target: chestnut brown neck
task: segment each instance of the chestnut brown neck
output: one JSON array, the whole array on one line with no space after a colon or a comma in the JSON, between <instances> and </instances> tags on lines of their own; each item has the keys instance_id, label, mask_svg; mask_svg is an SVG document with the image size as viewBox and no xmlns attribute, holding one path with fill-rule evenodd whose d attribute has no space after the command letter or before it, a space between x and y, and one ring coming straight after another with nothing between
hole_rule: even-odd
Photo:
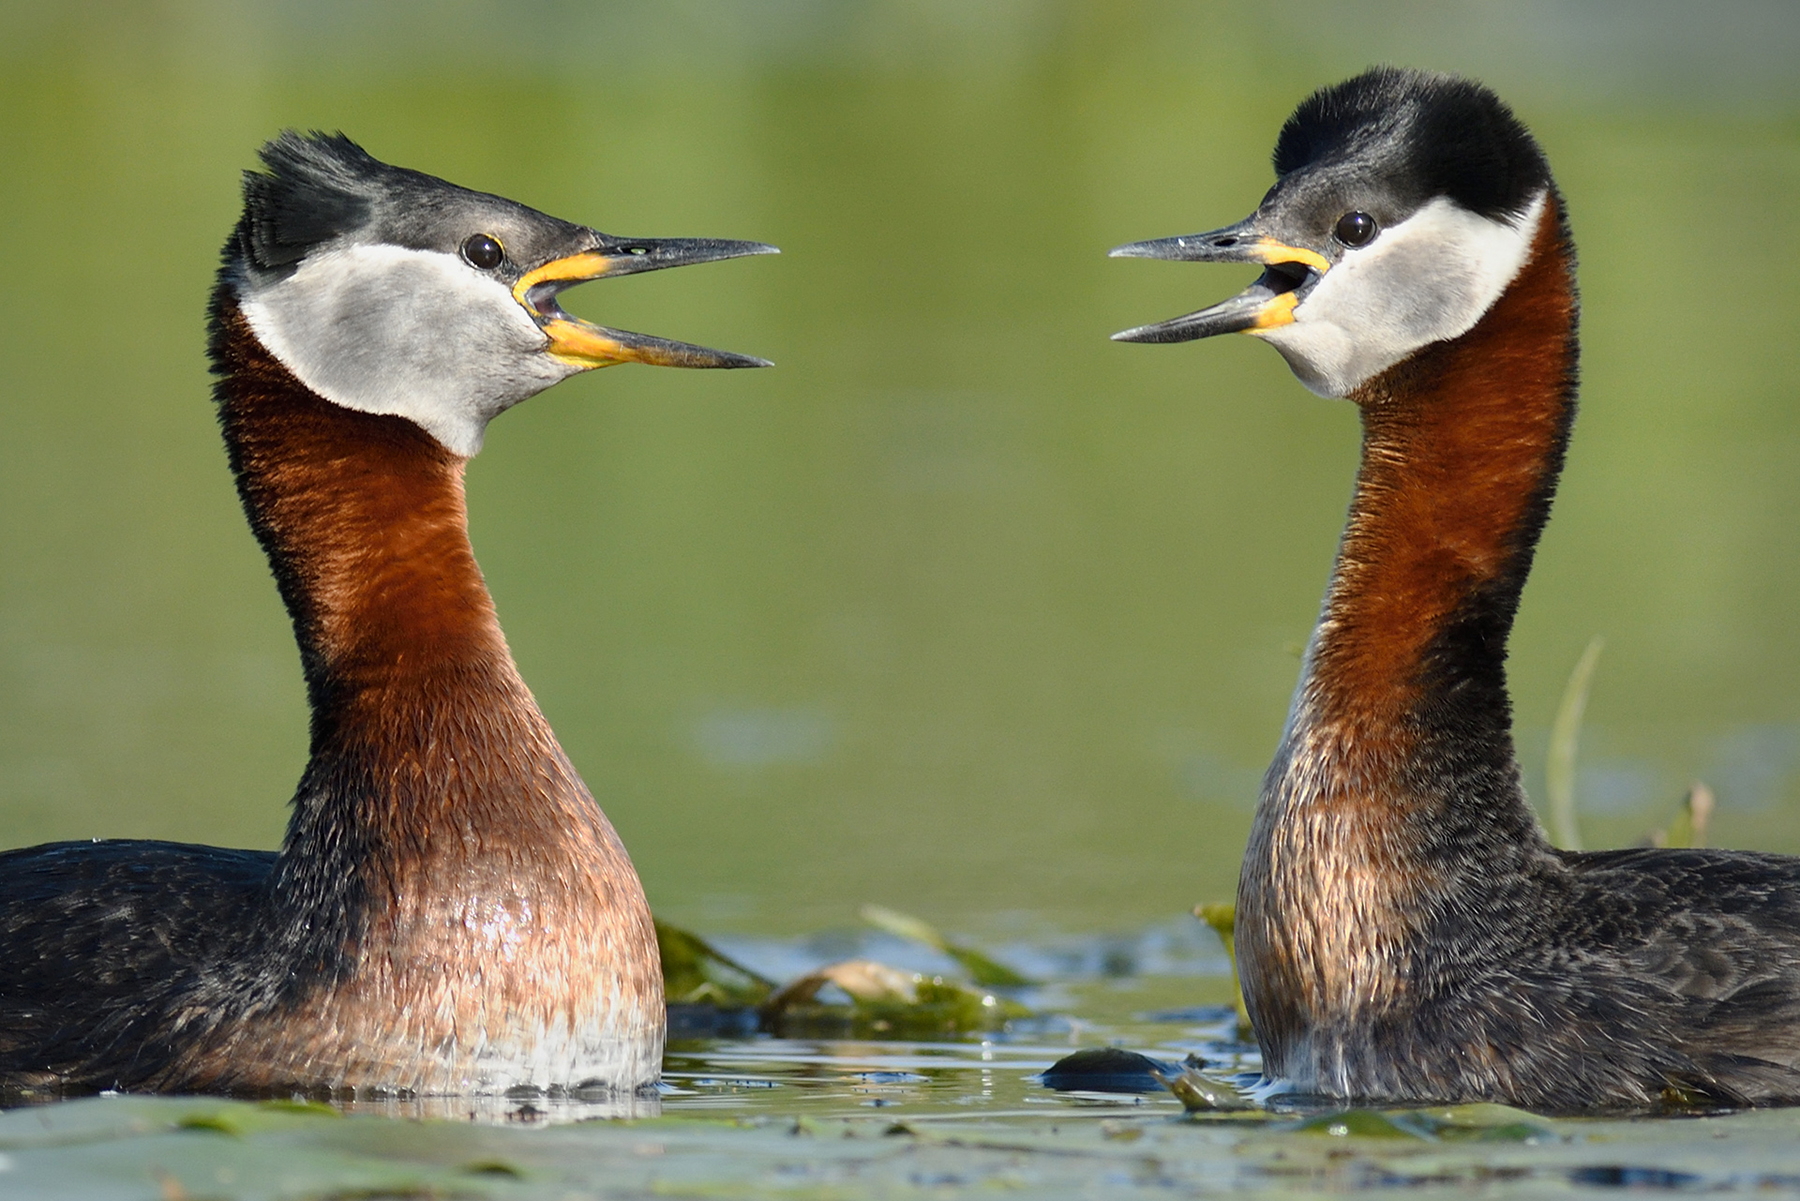
<instances>
[{"instance_id":1,"label":"chestnut brown neck","mask_svg":"<svg viewBox=\"0 0 1800 1201\"><path fill-rule=\"evenodd\" d=\"M1425 740L1455 761L1471 754L1485 767L1511 763L1510 712L1503 672L1507 639L1559 475L1575 410L1576 312L1572 250L1555 195L1543 213L1529 262L1487 315L1467 335L1422 351L1352 394L1364 421L1364 447L1356 491L1299 702L1317 722L1357 730L1355 741L1415 762L1417 747L1392 745Z\"/></svg>"},{"instance_id":2,"label":"chestnut brown neck","mask_svg":"<svg viewBox=\"0 0 1800 1201\"><path fill-rule=\"evenodd\" d=\"M397 693L455 683L464 688L507 688L517 676L467 536L462 459L405 418L356 412L325 401L306 388L263 348L233 305L220 314L214 348L220 362L219 411L231 464L249 520L268 557L296 630L318 736L368 702L392 701Z\"/></svg>"},{"instance_id":3,"label":"chestnut brown neck","mask_svg":"<svg viewBox=\"0 0 1800 1201\"><path fill-rule=\"evenodd\" d=\"M352 927L333 932L353 941L365 914L389 904L411 878L440 881L488 872L483 860L505 859L516 884L527 887L534 863L551 886L569 858L591 851L627 863L610 828L564 755L513 664L467 538L462 477L464 461L405 418L353 412L317 397L260 345L226 289L216 301L213 344L220 418L244 508L270 560L299 642L312 710L311 752L274 882L277 891Z\"/></svg>"}]
</instances>

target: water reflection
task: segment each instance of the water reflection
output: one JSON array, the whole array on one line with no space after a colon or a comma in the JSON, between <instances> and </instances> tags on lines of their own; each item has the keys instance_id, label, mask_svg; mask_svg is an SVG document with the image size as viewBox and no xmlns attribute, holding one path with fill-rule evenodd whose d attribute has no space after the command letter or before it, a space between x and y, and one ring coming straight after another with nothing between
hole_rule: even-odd
<instances>
[{"instance_id":1,"label":"water reflection","mask_svg":"<svg viewBox=\"0 0 1800 1201\"><path fill-rule=\"evenodd\" d=\"M662 1116L665 1098L661 1093L640 1095L543 1094L530 1089L497 1096L452 1097L393 1096L332 1101L333 1107L347 1114L376 1116L414 1121L435 1120L494 1125L558 1125L595 1120L646 1119Z\"/></svg>"}]
</instances>

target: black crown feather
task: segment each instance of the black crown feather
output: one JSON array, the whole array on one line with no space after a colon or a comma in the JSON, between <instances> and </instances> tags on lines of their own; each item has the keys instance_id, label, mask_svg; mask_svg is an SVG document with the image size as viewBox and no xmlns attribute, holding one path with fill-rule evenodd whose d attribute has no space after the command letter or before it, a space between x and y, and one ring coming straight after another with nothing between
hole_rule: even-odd
<instances>
[{"instance_id":1,"label":"black crown feather","mask_svg":"<svg viewBox=\"0 0 1800 1201\"><path fill-rule=\"evenodd\" d=\"M1320 90L1302 102L1283 127L1273 156L1277 176L1382 143L1403 155L1402 171L1423 191L1420 199L1443 194L1470 211L1489 217L1521 213L1533 194L1550 183L1548 164L1532 136L1496 95L1477 82L1453 76L1391 67L1377 67L1347 81Z\"/></svg>"},{"instance_id":2,"label":"black crown feather","mask_svg":"<svg viewBox=\"0 0 1800 1201\"><path fill-rule=\"evenodd\" d=\"M267 172L247 171L244 176L245 211L238 232L239 249L258 267L277 271L298 262L315 246L365 224L371 215L370 182L393 169L378 161L343 134L299 133L290 129L264 145L259 154Z\"/></svg>"}]
</instances>

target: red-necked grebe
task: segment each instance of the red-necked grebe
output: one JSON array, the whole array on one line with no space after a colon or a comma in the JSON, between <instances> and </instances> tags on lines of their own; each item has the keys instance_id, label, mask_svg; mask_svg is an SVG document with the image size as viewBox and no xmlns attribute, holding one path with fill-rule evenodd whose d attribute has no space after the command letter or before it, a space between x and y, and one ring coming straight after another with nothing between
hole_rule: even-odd
<instances>
[{"instance_id":1,"label":"red-necked grebe","mask_svg":"<svg viewBox=\"0 0 1800 1201\"><path fill-rule=\"evenodd\" d=\"M625 361L688 367L753 367L764 361L593 325L565 314L555 299L561 288L607 276L772 252L753 242L618 238L374 159L342 136L284 134L261 151L266 171L246 175L244 216L226 246L210 313L218 414L243 505L293 621L312 710L311 749L279 854L144 841L59 843L0 854L0 1088L270 1091L346 1089L455 1094L586 1087L627 1094L655 1086L666 1019L657 946L641 884L619 839L559 746L513 663L467 539L462 472L492 417L574 373Z\"/></svg>"},{"instance_id":2,"label":"red-necked grebe","mask_svg":"<svg viewBox=\"0 0 1800 1201\"><path fill-rule=\"evenodd\" d=\"M1356 403L1364 425L1362 464L1338 558L1276 757L1263 786L1239 884L1235 949L1267 1076L1323 1097L1380 1102L1491 1100L1558 1110L1681 1102L1768 1103L1800 1101L1800 858L1708 850L1559 851L1545 842L1519 783L1503 665L1508 635L1557 480L1575 410L1577 347L1576 259L1562 200L1536 141L1491 91L1465 79L1380 68L1310 96L1282 128L1274 158L1277 181L1250 218L1211 233L1132 244L1115 255L1264 265L1264 275L1241 295L1198 313L1116 335L1126 341L1179 341L1241 331L1273 343L1310 390Z\"/></svg>"}]
</instances>

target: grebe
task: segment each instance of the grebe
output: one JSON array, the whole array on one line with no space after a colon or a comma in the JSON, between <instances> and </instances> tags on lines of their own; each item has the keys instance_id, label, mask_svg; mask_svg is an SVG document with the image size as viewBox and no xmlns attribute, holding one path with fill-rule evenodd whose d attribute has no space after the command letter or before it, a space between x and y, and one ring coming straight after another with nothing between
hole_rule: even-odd
<instances>
[{"instance_id":1,"label":"grebe","mask_svg":"<svg viewBox=\"0 0 1800 1201\"><path fill-rule=\"evenodd\" d=\"M363 1090L431 1095L589 1088L625 1095L655 1087L666 1022L658 950L642 887L623 846L559 745L514 665L468 542L462 473L492 417L574 373L627 361L687 367L766 367L766 361L592 325L564 313L555 297L566 286L608 276L776 251L754 242L617 238L372 158L346 137L285 133L260 151L266 171L245 174L243 217L226 245L209 315L217 410L241 500L295 626L311 710L310 754L280 853L143 841L62 842L0 854L0 1089Z\"/></svg>"},{"instance_id":2,"label":"grebe","mask_svg":"<svg viewBox=\"0 0 1800 1201\"><path fill-rule=\"evenodd\" d=\"M1243 331L1273 343L1309 390L1356 403L1364 428L1361 468L1331 582L1254 820L1239 884L1235 952L1268 1079L1325 1098L1393 1103L1490 1100L1555 1110L1690 1103L1753 1104L1800 1101L1800 858L1706 850L1557 851L1544 840L1519 783L1504 672L1506 641L1560 470L1575 409L1578 317L1574 252L1563 203L1537 143L1492 92L1466 79L1382 68L1315 93L1286 122L1273 155L1277 181L1250 218L1210 233L1120 246L1114 256L1263 264L1265 273L1242 294L1198 313L1117 334L1119 340L1162 343Z\"/></svg>"}]
</instances>

